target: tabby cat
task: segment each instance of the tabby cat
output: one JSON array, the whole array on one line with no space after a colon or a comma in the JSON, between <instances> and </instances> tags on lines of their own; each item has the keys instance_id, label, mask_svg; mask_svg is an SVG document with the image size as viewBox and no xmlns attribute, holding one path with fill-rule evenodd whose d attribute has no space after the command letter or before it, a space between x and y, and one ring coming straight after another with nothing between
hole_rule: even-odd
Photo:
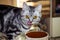
<instances>
[{"instance_id":1,"label":"tabby cat","mask_svg":"<svg viewBox=\"0 0 60 40\"><path fill-rule=\"evenodd\" d=\"M19 35L21 32L26 33L29 29L32 24L39 24L39 22L41 18L42 15L41 14L42 5L38 5L37 7L33 7L29 6L24 2L23 4L23 8L20 8L7 5L0 5L0 32L5 33L7 36L9 40L13 40L13 36Z\"/></svg>"}]
</instances>

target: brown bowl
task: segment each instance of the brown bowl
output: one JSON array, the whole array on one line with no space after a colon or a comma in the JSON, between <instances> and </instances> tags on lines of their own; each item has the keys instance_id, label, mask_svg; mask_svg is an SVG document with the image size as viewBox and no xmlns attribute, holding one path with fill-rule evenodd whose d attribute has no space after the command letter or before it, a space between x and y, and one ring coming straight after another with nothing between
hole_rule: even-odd
<instances>
[{"instance_id":1,"label":"brown bowl","mask_svg":"<svg viewBox=\"0 0 60 40\"><path fill-rule=\"evenodd\" d=\"M33 38L40 38L48 36L47 35L47 33L45 32L30 32L26 34L28 37Z\"/></svg>"}]
</instances>

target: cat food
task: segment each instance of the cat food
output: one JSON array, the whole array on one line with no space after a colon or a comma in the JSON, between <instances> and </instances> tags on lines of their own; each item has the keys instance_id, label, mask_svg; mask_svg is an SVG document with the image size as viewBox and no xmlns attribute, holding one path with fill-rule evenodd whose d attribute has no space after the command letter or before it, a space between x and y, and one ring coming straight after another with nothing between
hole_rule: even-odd
<instances>
[{"instance_id":1,"label":"cat food","mask_svg":"<svg viewBox=\"0 0 60 40\"><path fill-rule=\"evenodd\" d=\"M33 38L41 38L47 36L47 33L43 32L30 32L26 34L28 37Z\"/></svg>"}]
</instances>

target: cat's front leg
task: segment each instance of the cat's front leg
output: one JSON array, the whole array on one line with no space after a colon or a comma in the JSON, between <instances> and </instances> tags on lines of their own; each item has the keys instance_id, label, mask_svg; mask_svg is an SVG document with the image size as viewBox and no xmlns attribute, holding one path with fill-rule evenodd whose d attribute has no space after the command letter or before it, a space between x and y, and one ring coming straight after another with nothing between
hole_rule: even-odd
<instances>
[{"instance_id":1,"label":"cat's front leg","mask_svg":"<svg viewBox=\"0 0 60 40\"><path fill-rule=\"evenodd\" d=\"M1 32L0 33L0 40L8 40L7 35Z\"/></svg>"},{"instance_id":2,"label":"cat's front leg","mask_svg":"<svg viewBox=\"0 0 60 40\"><path fill-rule=\"evenodd\" d=\"M25 40L26 38L25 39L25 34L21 33L22 34L15 36L17 37L13 37L13 40Z\"/></svg>"}]
</instances>

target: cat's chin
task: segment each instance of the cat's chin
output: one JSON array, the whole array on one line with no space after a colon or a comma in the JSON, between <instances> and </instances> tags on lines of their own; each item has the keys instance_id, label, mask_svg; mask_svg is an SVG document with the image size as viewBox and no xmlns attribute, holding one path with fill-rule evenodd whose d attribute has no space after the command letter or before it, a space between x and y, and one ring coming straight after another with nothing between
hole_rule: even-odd
<instances>
[{"instance_id":1,"label":"cat's chin","mask_svg":"<svg viewBox=\"0 0 60 40\"><path fill-rule=\"evenodd\" d=\"M27 24L26 26L31 27L29 26L32 26Z\"/></svg>"}]
</instances>

